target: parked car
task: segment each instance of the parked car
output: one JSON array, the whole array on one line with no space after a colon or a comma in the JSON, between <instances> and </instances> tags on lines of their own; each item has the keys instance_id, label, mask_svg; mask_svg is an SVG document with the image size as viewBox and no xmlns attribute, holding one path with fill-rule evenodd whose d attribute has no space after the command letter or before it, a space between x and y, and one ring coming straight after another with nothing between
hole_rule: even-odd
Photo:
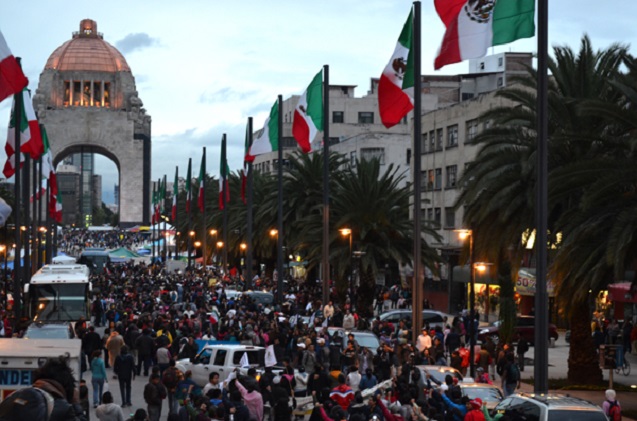
<instances>
[{"instance_id":1,"label":"parked car","mask_svg":"<svg viewBox=\"0 0 637 421\"><path fill-rule=\"evenodd\" d=\"M494 409L494 413L506 415L511 419L521 419L543 421L568 421L572 420L583 421L606 421L607 418L602 409L598 406L590 402L573 397L555 394L538 395L523 393L509 396L500 402Z\"/></svg>"},{"instance_id":2,"label":"parked car","mask_svg":"<svg viewBox=\"0 0 637 421\"><path fill-rule=\"evenodd\" d=\"M425 398L424 392L427 384L427 373L432 378L431 382L432 386L436 384L444 384L446 375L450 375L454 378L457 378L459 383L463 381L463 376L459 371L452 367L432 365L418 365L414 367L420 371L420 378L418 382L420 396L418 397L421 399Z\"/></svg>"},{"instance_id":3,"label":"parked car","mask_svg":"<svg viewBox=\"0 0 637 421\"><path fill-rule=\"evenodd\" d=\"M503 395L501 391L497 386L484 383L463 382L459 383L463 396L467 396L472 400L479 397L486 405L489 410L494 409L503 399Z\"/></svg>"},{"instance_id":4,"label":"parked car","mask_svg":"<svg viewBox=\"0 0 637 421\"><path fill-rule=\"evenodd\" d=\"M272 305L274 301L274 296L271 292L255 291L243 292L242 296L246 296L252 299L256 304L260 304L264 306Z\"/></svg>"},{"instance_id":5,"label":"parked car","mask_svg":"<svg viewBox=\"0 0 637 421\"><path fill-rule=\"evenodd\" d=\"M439 326L444 329L444 323L451 325L453 324L454 316L449 314L434 310L427 309L422 311L423 317L423 326L428 325L432 328ZM392 310L382 313L379 317L381 321L385 322L387 321L396 324L401 320L408 320L411 324L412 316L412 310L406 309L395 309L397 310Z\"/></svg>"},{"instance_id":6,"label":"parked car","mask_svg":"<svg viewBox=\"0 0 637 421\"><path fill-rule=\"evenodd\" d=\"M74 339L75 337L73 326L70 322L32 322L21 337L25 339Z\"/></svg>"},{"instance_id":7,"label":"parked car","mask_svg":"<svg viewBox=\"0 0 637 421\"><path fill-rule=\"evenodd\" d=\"M534 316L518 316L515 329L514 330L514 340L518 333L528 342L530 346L533 346L535 339L535 320ZM489 335L497 345L499 341L499 329L502 321L496 321L491 325L480 330L477 338L482 341L486 339ZM549 324L549 330L548 335L549 339L557 340L559 337L556 326L552 324Z\"/></svg>"},{"instance_id":8,"label":"parked car","mask_svg":"<svg viewBox=\"0 0 637 421\"><path fill-rule=\"evenodd\" d=\"M338 327L328 327L327 332L331 338L335 332L343 338L342 345L343 351L347 346L347 337L350 333L354 335L354 339L358 342L359 346L370 349L375 355L380 347L380 340L372 331L362 331L356 330L346 331L345 329ZM323 328L319 326L314 328L319 333Z\"/></svg>"}]
</instances>

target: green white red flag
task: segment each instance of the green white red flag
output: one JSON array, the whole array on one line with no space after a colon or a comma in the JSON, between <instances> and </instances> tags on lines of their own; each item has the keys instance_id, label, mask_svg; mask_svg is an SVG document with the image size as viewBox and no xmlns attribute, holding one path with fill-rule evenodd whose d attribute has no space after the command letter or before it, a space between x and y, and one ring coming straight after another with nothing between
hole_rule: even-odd
<instances>
[{"instance_id":1,"label":"green white red flag","mask_svg":"<svg viewBox=\"0 0 637 421\"><path fill-rule=\"evenodd\" d=\"M171 213L173 224L174 224L177 218L177 210L178 188L178 166L176 169L173 187L172 208L172 215Z\"/></svg>"},{"instance_id":2,"label":"green white red flag","mask_svg":"<svg viewBox=\"0 0 637 421\"><path fill-rule=\"evenodd\" d=\"M257 137L254 141L245 157L245 161L249 162L253 162L256 156L278 150L278 141L279 133L278 126L279 114L278 107L278 99L272 107L270 113Z\"/></svg>"},{"instance_id":3,"label":"green white red flag","mask_svg":"<svg viewBox=\"0 0 637 421\"><path fill-rule=\"evenodd\" d=\"M28 86L28 80L25 76L19 64L13 55L1 31L0 32L0 102L10 96L20 92Z\"/></svg>"},{"instance_id":4,"label":"green white red flag","mask_svg":"<svg viewBox=\"0 0 637 421\"><path fill-rule=\"evenodd\" d=\"M205 195L204 191L205 189L205 167L206 151L204 147L200 168L200 172L198 178L198 207L203 214L205 205L204 201Z\"/></svg>"},{"instance_id":5,"label":"green white red flag","mask_svg":"<svg viewBox=\"0 0 637 421\"><path fill-rule=\"evenodd\" d=\"M380 78L378 88L378 97L380 118L384 126L389 128L399 123L413 108L413 94L414 78L413 65L414 61L413 54L413 9L409 15L404 25L393 53Z\"/></svg>"},{"instance_id":6,"label":"green white red flag","mask_svg":"<svg viewBox=\"0 0 637 421\"><path fill-rule=\"evenodd\" d=\"M292 131L293 136L296 140L304 153L311 152L311 144L319 130L323 130L323 71L321 70L315 76L310 84L300 98L294 113Z\"/></svg>"},{"instance_id":7,"label":"green white red flag","mask_svg":"<svg viewBox=\"0 0 637 421\"><path fill-rule=\"evenodd\" d=\"M246 159L250 148L250 132L249 134L250 126L249 122L246 126L245 140L244 147L244 159L243 168L241 172L241 198L244 205L247 203L246 199L247 181L247 177L249 169L249 163Z\"/></svg>"},{"instance_id":8,"label":"green white red flag","mask_svg":"<svg viewBox=\"0 0 637 421\"><path fill-rule=\"evenodd\" d=\"M192 197L191 184L192 173L191 170L191 163L192 159L190 158L189 158L187 171L186 184L186 212L190 214L191 208L190 210Z\"/></svg>"},{"instance_id":9,"label":"green white red flag","mask_svg":"<svg viewBox=\"0 0 637 421\"><path fill-rule=\"evenodd\" d=\"M22 106L20 112L21 117L19 130L21 134L20 147L20 168L24 159L23 153L28 153L32 159L37 160L44 153L44 148L39 126L33 107L29 90L25 89L20 93L15 95L21 95L21 102ZM12 177L15 172L15 133L16 113L15 106L16 102L14 97L5 150L7 157L3 172L6 178Z\"/></svg>"},{"instance_id":10,"label":"green white red flag","mask_svg":"<svg viewBox=\"0 0 637 421\"><path fill-rule=\"evenodd\" d=\"M62 198L58 188L57 180L55 172L52 172L48 181L49 185L49 214L51 218L59 224L63 223L62 222Z\"/></svg>"},{"instance_id":11,"label":"green white red flag","mask_svg":"<svg viewBox=\"0 0 637 421\"><path fill-rule=\"evenodd\" d=\"M487 52L489 47L509 43L518 39L532 37L535 33L534 17L535 13L535 0L489 0L485 1L465 0L434 0L435 8L446 29L440 49L434 63L436 70L446 65L460 62L469 59L483 57Z\"/></svg>"},{"instance_id":12,"label":"green white red flag","mask_svg":"<svg viewBox=\"0 0 637 421\"><path fill-rule=\"evenodd\" d=\"M224 209L224 205L230 201L229 178L229 167L227 162L226 151L226 139L224 134L221 145L220 171L219 178L219 209L222 210Z\"/></svg>"},{"instance_id":13,"label":"green white red flag","mask_svg":"<svg viewBox=\"0 0 637 421\"><path fill-rule=\"evenodd\" d=\"M35 196L36 200L40 198L42 194L46 192L48 181L52 174L55 174L55 169L53 164L53 160L49 142L45 127L43 126L41 129L41 134L44 147L44 154L42 155L42 159L40 171L42 180L41 189L36 192Z\"/></svg>"}]
</instances>

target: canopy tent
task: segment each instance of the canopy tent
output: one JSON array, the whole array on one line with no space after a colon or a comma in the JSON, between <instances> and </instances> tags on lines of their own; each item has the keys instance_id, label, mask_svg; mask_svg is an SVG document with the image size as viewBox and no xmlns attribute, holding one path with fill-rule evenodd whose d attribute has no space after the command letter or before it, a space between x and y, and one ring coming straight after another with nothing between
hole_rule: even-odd
<instances>
[{"instance_id":1,"label":"canopy tent","mask_svg":"<svg viewBox=\"0 0 637 421\"><path fill-rule=\"evenodd\" d=\"M124 262L135 259L141 257L140 255L123 247L109 251L109 256L112 262L118 263L119 262Z\"/></svg>"}]
</instances>

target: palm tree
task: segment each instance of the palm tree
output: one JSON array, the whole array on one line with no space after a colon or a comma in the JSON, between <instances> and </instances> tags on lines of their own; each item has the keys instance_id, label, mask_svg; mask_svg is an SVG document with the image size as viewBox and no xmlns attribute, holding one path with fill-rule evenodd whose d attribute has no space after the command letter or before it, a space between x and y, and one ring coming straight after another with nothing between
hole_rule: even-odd
<instances>
[{"instance_id":1,"label":"palm tree","mask_svg":"<svg viewBox=\"0 0 637 421\"><path fill-rule=\"evenodd\" d=\"M508 248L513 248L513 262L519 261L522 234L534 227L536 116L535 112L537 79L535 72L529 69L529 76L517 80L519 84L495 94L508 102L484 114L481 118L494 121L493 128L486 131L475 140L481 146L474 164L470 165L460 181L468 186L457 202L456 206L466 206L465 220L478 232L476 245L501 262ZM554 58L548 62L553 77L549 86L549 210L550 242L556 246L559 232L566 239L564 244L575 239L577 233L575 226L562 223L567 219L574 221L585 187L565 189L554 188L562 182L558 172L565 167L585 160L598 153L602 136L607 129L606 121L600 116L584 115L582 104L592 100L601 100L607 103L617 103L621 95L607 82L619 75L626 47L615 44L604 50L593 51L589 38L584 36L577 54L568 47L554 47ZM588 350L593 346L582 332L589 327L589 316L582 314L581 309L588 308L581 292L589 289L582 275L564 271L561 266L565 261L562 257L570 251L562 244L552 265L553 278L566 293L557 295L570 313L572 333L569 362L569 379L580 382L594 382L601 379L601 372ZM590 255L571 253L571 266L582 266ZM518 269L515 264L511 266L515 276Z\"/></svg>"},{"instance_id":2,"label":"palm tree","mask_svg":"<svg viewBox=\"0 0 637 421\"><path fill-rule=\"evenodd\" d=\"M398 173L398 169L390 165L382 173L379 160L359 160L355 168L349 168L339 180L334 196L331 217L334 221L336 227L347 227L352 230L353 242L359 255L356 265L360 276L357 309L363 315L371 315L376 277L385 265L412 261L413 253L413 222L409 216L410 187L398 187L405 176ZM349 245L341 241L333 241L331 245L331 259L336 269L343 274L350 263ZM435 251L423 239L421 262L432 269L439 259ZM423 232L439 240L437 233L425 226Z\"/></svg>"}]
</instances>

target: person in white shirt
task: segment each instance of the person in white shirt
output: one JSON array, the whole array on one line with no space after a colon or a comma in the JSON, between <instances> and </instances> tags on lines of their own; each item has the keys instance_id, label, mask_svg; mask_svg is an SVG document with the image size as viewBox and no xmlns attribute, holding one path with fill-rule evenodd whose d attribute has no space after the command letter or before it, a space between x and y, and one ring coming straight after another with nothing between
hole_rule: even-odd
<instances>
[{"instance_id":1,"label":"person in white shirt","mask_svg":"<svg viewBox=\"0 0 637 421\"><path fill-rule=\"evenodd\" d=\"M350 369L346 379L346 382L355 393L359 390L359 385L361 381L362 376L361 375L356 367L357 366L351 366Z\"/></svg>"},{"instance_id":2,"label":"person in white shirt","mask_svg":"<svg viewBox=\"0 0 637 421\"><path fill-rule=\"evenodd\" d=\"M347 330L352 330L355 326L355 319L354 317L349 310L346 310L346 313L343 319L343 323L342 327Z\"/></svg>"},{"instance_id":3,"label":"person in white shirt","mask_svg":"<svg viewBox=\"0 0 637 421\"><path fill-rule=\"evenodd\" d=\"M214 389L223 390L222 386L219 381L219 373L216 372L212 372L209 376L209 381L204 387L202 393L205 397L206 396L208 391Z\"/></svg>"},{"instance_id":4,"label":"person in white shirt","mask_svg":"<svg viewBox=\"0 0 637 421\"><path fill-rule=\"evenodd\" d=\"M418 336L417 340L416 347L420 353L424 352L427 349L431 348L432 344L432 342L431 338L428 334L426 327L422 327L422 333Z\"/></svg>"}]
</instances>

